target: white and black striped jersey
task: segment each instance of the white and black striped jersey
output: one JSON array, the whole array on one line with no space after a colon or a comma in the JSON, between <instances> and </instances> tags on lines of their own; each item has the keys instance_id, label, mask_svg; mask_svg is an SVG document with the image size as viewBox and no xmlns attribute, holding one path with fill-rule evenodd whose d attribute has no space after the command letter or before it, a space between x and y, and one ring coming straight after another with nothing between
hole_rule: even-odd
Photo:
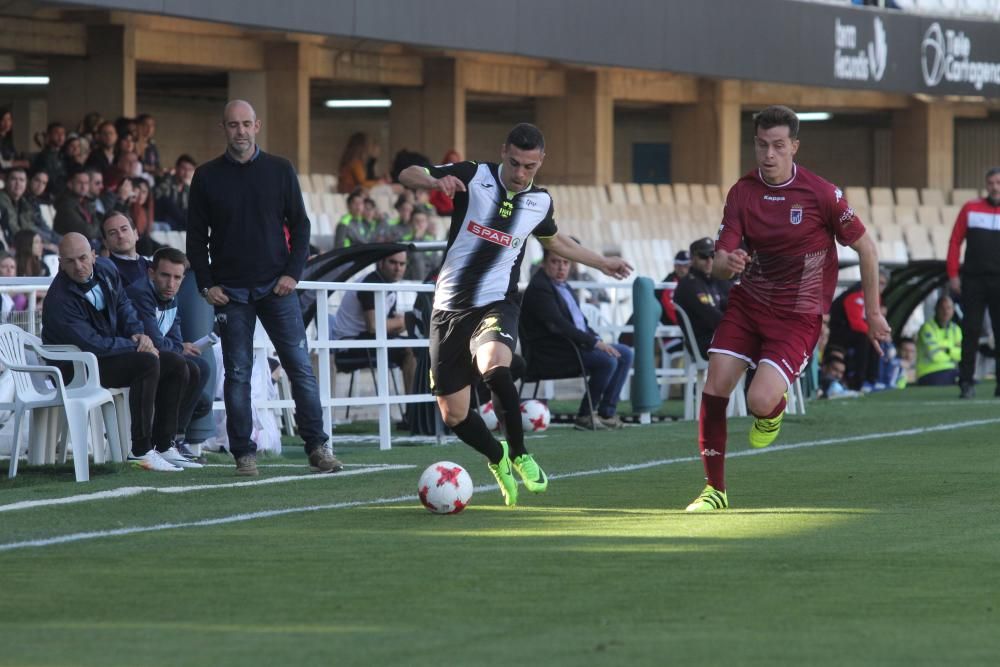
<instances>
[{"instance_id":1,"label":"white and black striped jersey","mask_svg":"<svg viewBox=\"0 0 1000 667\"><path fill-rule=\"evenodd\" d=\"M497 163L477 163L469 161L427 168L435 179L451 174L461 180L467 188L466 192L457 192L454 197L454 207L445 255L436 285L434 309L456 311L478 307L504 299L517 292L517 281L528 235L544 238L557 234L551 195L545 190L532 185L517 194L507 192L499 177Z\"/></svg>"}]
</instances>

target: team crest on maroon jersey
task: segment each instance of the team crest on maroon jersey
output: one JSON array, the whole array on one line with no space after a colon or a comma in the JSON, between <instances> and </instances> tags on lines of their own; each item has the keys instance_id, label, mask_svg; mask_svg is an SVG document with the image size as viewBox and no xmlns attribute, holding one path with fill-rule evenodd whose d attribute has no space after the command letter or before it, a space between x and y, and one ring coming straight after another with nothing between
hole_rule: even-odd
<instances>
[{"instance_id":1,"label":"team crest on maroon jersey","mask_svg":"<svg viewBox=\"0 0 1000 667\"><path fill-rule=\"evenodd\" d=\"M799 204L794 204L790 210L790 221L792 225L797 225L801 223L803 219L803 206Z\"/></svg>"}]
</instances>

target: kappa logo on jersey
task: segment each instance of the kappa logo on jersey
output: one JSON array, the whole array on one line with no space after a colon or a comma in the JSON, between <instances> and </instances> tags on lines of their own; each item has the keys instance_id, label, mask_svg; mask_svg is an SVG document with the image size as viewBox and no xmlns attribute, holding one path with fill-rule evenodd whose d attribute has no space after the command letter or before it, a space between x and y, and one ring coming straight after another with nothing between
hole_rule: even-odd
<instances>
[{"instance_id":1,"label":"kappa logo on jersey","mask_svg":"<svg viewBox=\"0 0 1000 667\"><path fill-rule=\"evenodd\" d=\"M796 225L800 224L803 220L803 206L799 204L796 204L791 207L790 212L790 221L792 225Z\"/></svg>"},{"instance_id":2,"label":"kappa logo on jersey","mask_svg":"<svg viewBox=\"0 0 1000 667\"><path fill-rule=\"evenodd\" d=\"M841 189L837 187L834 188L835 200L837 202L839 202L843 196L843 193Z\"/></svg>"},{"instance_id":3,"label":"kappa logo on jersey","mask_svg":"<svg viewBox=\"0 0 1000 667\"><path fill-rule=\"evenodd\" d=\"M762 198L767 201L778 202L785 201L785 196L765 194Z\"/></svg>"},{"instance_id":4,"label":"kappa logo on jersey","mask_svg":"<svg viewBox=\"0 0 1000 667\"><path fill-rule=\"evenodd\" d=\"M516 248L520 246L521 240L501 231L485 227L471 220L467 227L468 231L477 236L492 243L503 246Z\"/></svg>"}]
</instances>

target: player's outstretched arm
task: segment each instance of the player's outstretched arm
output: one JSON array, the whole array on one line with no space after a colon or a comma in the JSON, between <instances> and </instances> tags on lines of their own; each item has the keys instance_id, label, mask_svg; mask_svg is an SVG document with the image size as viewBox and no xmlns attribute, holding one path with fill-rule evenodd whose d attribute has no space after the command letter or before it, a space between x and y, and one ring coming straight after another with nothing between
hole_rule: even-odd
<instances>
[{"instance_id":1,"label":"player's outstretched arm","mask_svg":"<svg viewBox=\"0 0 1000 667\"><path fill-rule=\"evenodd\" d=\"M466 190L465 184L457 177L450 175L446 175L440 178L436 178L430 175L425 168L413 164L399 173L399 182L406 187L413 189L439 190L449 197L453 197L456 192L461 192Z\"/></svg>"},{"instance_id":2,"label":"player's outstretched arm","mask_svg":"<svg viewBox=\"0 0 1000 667\"><path fill-rule=\"evenodd\" d=\"M576 261L601 271L606 275L620 279L626 278L634 268L623 259L618 257L606 257L586 248L569 237L557 234L553 236L538 239L547 250L572 261Z\"/></svg>"},{"instance_id":3,"label":"player's outstretched arm","mask_svg":"<svg viewBox=\"0 0 1000 667\"><path fill-rule=\"evenodd\" d=\"M879 268L876 244L867 232L863 236L849 246L858 253L859 258L865 306L865 315L868 326L867 336L878 354L882 354L880 342L891 342L891 329L882 313L879 289Z\"/></svg>"}]
</instances>

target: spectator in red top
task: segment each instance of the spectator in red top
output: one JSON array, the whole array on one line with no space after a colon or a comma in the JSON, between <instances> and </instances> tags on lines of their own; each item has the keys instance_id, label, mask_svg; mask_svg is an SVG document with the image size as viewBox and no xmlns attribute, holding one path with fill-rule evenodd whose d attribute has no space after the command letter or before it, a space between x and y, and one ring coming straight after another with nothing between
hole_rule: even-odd
<instances>
[{"instance_id":1,"label":"spectator in red top","mask_svg":"<svg viewBox=\"0 0 1000 667\"><path fill-rule=\"evenodd\" d=\"M673 297L674 289L657 290L657 296L662 308L661 319L661 324L668 325L677 325L677 317ZM675 254L673 271L666 276L662 282L671 282L678 283L689 273L691 265L691 258L688 250L682 250Z\"/></svg>"},{"instance_id":2,"label":"spectator in red top","mask_svg":"<svg viewBox=\"0 0 1000 667\"><path fill-rule=\"evenodd\" d=\"M988 306L995 340L1000 341L1000 167L993 167L986 174L987 197L967 202L958 214L951 237L947 256L946 269L952 291L961 298L963 340L961 361L959 367L960 398L966 399L974 397L974 372L985 311ZM966 241L965 257L960 270L959 261L960 247ZM1000 355L996 356L996 370L1000 378ZM1000 397L1000 381L993 395Z\"/></svg>"},{"instance_id":3,"label":"spectator in red top","mask_svg":"<svg viewBox=\"0 0 1000 667\"><path fill-rule=\"evenodd\" d=\"M434 190L430 192L429 201L434 208L439 216L450 216L454 209L454 205L453 200L440 190ZM446 152L442 160L441 164L449 164L461 162L462 158L458 151L452 149Z\"/></svg>"},{"instance_id":4,"label":"spectator in red top","mask_svg":"<svg viewBox=\"0 0 1000 667\"><path fill-rule=\"evenodd\" d=\"M861 390L865 384L875 385L878 368L877 355L873 356L873 350L868 338L868 323L866 319L865 300L861 283L856 283L848 288L835 299L830 309L830 332L829 343L845 351L846 372L843 381L850 389ZM879 269L879 295L883 292L888 283L889 275L887 270Z\"/></svg>"}]
</instances>

